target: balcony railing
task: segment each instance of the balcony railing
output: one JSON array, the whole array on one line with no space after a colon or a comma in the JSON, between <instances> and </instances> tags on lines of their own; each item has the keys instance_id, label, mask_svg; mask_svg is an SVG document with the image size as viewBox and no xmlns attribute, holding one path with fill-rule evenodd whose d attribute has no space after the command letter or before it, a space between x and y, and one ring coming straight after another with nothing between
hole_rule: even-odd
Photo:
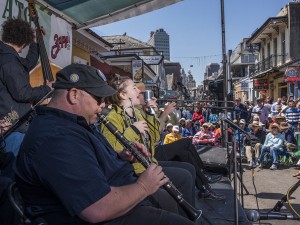
<instances>
[{"instance_id":1,"label":"balcony railing","mask_svg":"<svg viewBox=\"0 0 300 225\"><path fill-rule=\"evenodd\" d=\"M257 63L256 64L249 67L250 72L250 76L252 76L259 73L263 73L263 72L273 68L279 67L277 66L284 64L286 56L287 55L272 55L268 57Z\"/></svg>"}]
</instances>

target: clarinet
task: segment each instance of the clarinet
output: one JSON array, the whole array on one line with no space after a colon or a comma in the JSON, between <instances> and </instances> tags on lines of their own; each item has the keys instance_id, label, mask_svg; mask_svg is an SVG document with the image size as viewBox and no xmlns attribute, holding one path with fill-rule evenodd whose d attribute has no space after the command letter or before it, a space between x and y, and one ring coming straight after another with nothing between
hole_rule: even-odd
<instances>
[{"instance_id":1,"label":"clarinet","mask_svg":"<svg viewBox=\"0 0 300 225\"><path fill-rule=\"evenodd\" d=\"M151 151L149 149L148 143L149 133L148 135L147 131L145 135L141 134L140 135L141 140L143 145L147 148L148 151L151 155ZM128 108L132 108L132 112L133 116L135 122L138 122L139 120L136 114L136 112L134 106L132 102L132 98L129 98L130 102L131 102L131 106L129 107L124 108L125 121L126 119L126 109ZM149 162L151 163L152 161L151 157L146 157ZM132 126L132 122L130 118L129 117L129 122Z\"/></svg>"},{"instance_id":2,"label":"clarinet","mask_svg":"<svg viewBox=\"0 0 300 225\"><path fill-rule=\"evenodd\" d=\"M151 162L139 151L133 143L126 139L114 125L103 115L99 114L99 122L104 124L112 134L116 136L116 137L127 150L146 168L150 166ZM203 211L195 208L191 205L183 198L183 194L175 187L173 183L169 181L169 182L164 185L163 186L166 191L170 194L183 209L186 213L190 219L190 220L195 221L200 218L202 212Z\"/></svg>"}]
</instances>

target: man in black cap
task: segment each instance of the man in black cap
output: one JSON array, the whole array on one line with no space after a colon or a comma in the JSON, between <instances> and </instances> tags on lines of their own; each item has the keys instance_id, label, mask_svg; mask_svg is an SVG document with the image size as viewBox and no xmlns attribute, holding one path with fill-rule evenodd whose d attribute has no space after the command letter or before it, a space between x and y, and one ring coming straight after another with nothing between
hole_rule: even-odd
<instances>
[{"instance_id":1,"label":"man in black cap","mask_svg":"<svg viewBox=\"0 0 300 225\"><path fill-rule=\"evenodd\" d=\"M88 224L92 223L111 224L135 224L139 221L144 224L195 224L177 214L154 207L147 197L155 192L169 180L164 177L161 167L153 164L141 175L137 178L130 163L120 159L128 154L125 149L119 156L100 133L95 133L93 125L99 114L105 106L104 98L116 92L103 79L103 74L94 68L86 65L73 64L63 69L57 73L57 79L55 83L53 96L47 107L43 106L37 107L37 115L33 120L25 137L16 162L16 181L25 203L30 217L40 216L50 224ZM136 143L137 148L145 154L148 154L143 146Z\"/></svg>"},{"instance_id":2,"label":"man in black cap","mask_svg":"<svg viewBox=\"0 0 300 225\"><path fill-rule=\"evenodd\" d=\"M240 119L244 119L246 122L248 114L247 113L247 108L243 103L242 105L241 100L240 98L236 98L235 101L235 105L233 107L232 119L234 120L238 120L239 121Z\"/></svg>"}]
</instances>

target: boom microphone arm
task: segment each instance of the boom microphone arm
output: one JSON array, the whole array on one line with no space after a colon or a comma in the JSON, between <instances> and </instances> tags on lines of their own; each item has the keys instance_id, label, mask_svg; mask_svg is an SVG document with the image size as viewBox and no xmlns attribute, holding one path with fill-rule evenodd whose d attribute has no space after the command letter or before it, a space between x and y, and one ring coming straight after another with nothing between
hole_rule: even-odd
<instances>
[{"instance_id":1,"label":"boom microphone arm","mask_svg":"<svg viewBox=\"0 0 300 225\"><path fill-rule=\"evenodd\" d=\"M231 127L235 129L240 131L240 132L244 134L249 138L250 138L250 136L247 132L242 129L232 121L230 119L226 118L224 118L223 121L231 125Z\"/></svg>"}]
</instances>

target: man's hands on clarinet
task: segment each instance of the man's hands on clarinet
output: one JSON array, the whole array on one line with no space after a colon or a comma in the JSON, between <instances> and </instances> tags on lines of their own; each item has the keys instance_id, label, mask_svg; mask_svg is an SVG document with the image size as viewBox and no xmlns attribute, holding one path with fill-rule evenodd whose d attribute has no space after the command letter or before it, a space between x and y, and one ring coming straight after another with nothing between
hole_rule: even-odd
<instances>
[{"instance_id":1,"label":"man's hands on clarinet","mask_svg":"<svg viewBox=\"0 0 300 225\"><path fill-rule=\"evenodd\" d=\"M162 170L162 167L152 163L146 170L146 171L142 173L137 181L137 184L145 191L147 195L150 195L157 191L159 187L160 187L170 181L169 180L169 179L165 177L165 176ZM123 159L128 161L131 162L137 162L137 159L126 149L124 149L120 154L120 155ZM151 155L144 145L138 142L134 142L135 147L146 157L151 157Z\"/></svg>"},{"instance_id":2,"label":"man's hands on clarinet","mask_svg":"<svg viewBox=\"0 0 300 225\"><path fill-rule=\"evenodd\" d=\"M145 191L147 195L150 195L156 192L158 189L159 188L168 182L169 182L169 178L165 177L163 170L162 172L162 167L152 163L146 170L146 171L141 174L138 179L137 182Z\"/></svg>"},{"instance_id":3,"label":"man's hands on clarinet","mask_svg":"<svg viewBox=\"0 0 300 225\"><path fill-rule=\"evenodd\" d=\"M129 150L125 149L119 154L122 159L128 161L132 163L137 162L137 160L134 156ZM136 148L146 157L151 157L151 154L150 153L144 145L138 142L133 142Z\"/></svg>"}]
</instances>

